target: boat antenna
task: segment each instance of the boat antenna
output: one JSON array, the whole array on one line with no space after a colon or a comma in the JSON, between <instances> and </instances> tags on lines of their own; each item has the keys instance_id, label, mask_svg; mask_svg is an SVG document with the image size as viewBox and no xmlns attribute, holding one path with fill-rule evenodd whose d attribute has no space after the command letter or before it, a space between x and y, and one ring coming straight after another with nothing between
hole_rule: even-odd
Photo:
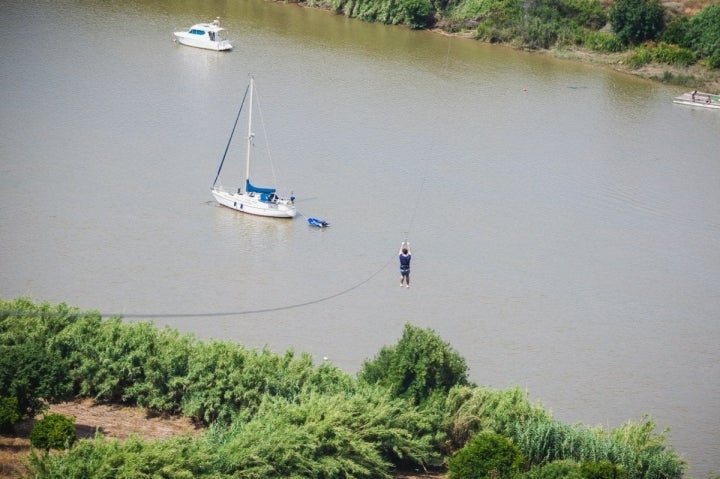
<instances>
[{"instance_id":1,"label":"boat antenna","mask_svg":"<svg viewBox=\"0 0 720 479\"><path fill-rule=\"evenodd\" d=\"M239 120L240 115L243 109L244 104L249 90L249 84L244 94L242 102L235 121L227 144L214 180L212 187L214 188L217 183L218 179L224 163L234 134Z\"/></svg>"}]
</instances>

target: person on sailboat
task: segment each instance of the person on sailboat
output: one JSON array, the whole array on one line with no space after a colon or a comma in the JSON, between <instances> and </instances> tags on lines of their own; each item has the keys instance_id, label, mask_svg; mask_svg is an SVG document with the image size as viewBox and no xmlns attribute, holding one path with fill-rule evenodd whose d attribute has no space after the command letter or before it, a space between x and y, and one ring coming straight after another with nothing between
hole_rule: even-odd
<instances>
[{"instance_id":1,"label":"person on sailboat","mask_svg":"<svg viewBox=\"0 0 720 479\"><path fill-rule=\"evenodd\" d=\"M410 284L410 264L412 255L411 250L410 243L406 241L403 241L399 253L400 271L401 277L400 288L404 283L406 288L409 288Z\"/></svg>"}]
</instances>

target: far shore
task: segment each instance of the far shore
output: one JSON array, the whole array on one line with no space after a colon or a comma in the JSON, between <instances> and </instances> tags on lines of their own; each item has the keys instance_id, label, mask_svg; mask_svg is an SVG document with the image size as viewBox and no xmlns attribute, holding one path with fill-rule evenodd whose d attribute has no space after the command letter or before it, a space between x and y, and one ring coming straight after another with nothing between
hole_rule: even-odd
<instances>
[{"instance_id":1,"label":"far shore","mask_svg":"<svg viewBox=\"0 0 720 479\"><path fill-rule=\"evenodd\" d=\"M580 48L563 48L561 49L539 50L530 50L535 53L551 55L557 58L584 63L591 64L665 84L685 87L688 91L699 90L714 94L720 94L720 70L711 70L698 64L687 67L679 67L671 65L656 63L645 65L639 68L630 67L624 63L631 51L615 53L602 53ZM469 32L451 33L441 28L427 30L442 35L477 41ZM303 1L296 3L305 8L324 9L317 7L309 7ZM676 80L672 82L665 81L666 75ZM515 48L504 44L497 44L509 48ZM330 13L334 13L330 10L324 10Z\"/></svg>"},{"instance_id":2,"label":"far shore","mask_svg":"<svg viewBox=\"0 0 720 479\"><path fill-rule=\"evenodd\" d=\"M631 67L625 64L625 60L630 53L629 51L614 53L602 53L580 48L563 48L565 49L531 50L531 52L582 63L595 65L623 73L666 84L672 84L661 80L666 74L676 78L684 79L693 78L684 82L685 87L688 91L695 90L701 90L708 93L720 94L720 70L710 70L698 64L687 67L680 67L658 63L653 63L637 68ZM442 35L468 39L472 41L476 41L470 33L450 33L439 28L429 30ZM508 45L499 44L508 48L514 48Z\"/></svg>"}]
</instances>

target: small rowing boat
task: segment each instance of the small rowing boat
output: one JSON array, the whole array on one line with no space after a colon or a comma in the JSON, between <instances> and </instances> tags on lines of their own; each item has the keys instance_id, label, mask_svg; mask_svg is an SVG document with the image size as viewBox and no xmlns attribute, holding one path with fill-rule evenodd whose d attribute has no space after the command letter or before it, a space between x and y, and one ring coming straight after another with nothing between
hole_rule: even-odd
<instances>
[{"instance_id":1,"label":"small rowing boat","mask_svg":"<svg viewBox=\"0 0 720 479\"><path fill-rule=\"evenodd\" d=\"M720 109L720 95L716 95L695 90L691 92L685 93L673 99L674 103L712 109Z\"/></svg>"}]
</instances>

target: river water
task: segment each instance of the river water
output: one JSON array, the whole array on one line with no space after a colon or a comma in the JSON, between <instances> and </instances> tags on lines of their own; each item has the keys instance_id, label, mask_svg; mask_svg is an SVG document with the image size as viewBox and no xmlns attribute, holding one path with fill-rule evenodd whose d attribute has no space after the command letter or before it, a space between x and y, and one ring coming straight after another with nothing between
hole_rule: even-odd
<instances>
[{"instance_id":1,"label":"river water","mask_svg":"<svg viewBox=\"0 0 720 479\"><path fill-rule=\"evenodd\" d=\"M205 338L233 339L249 347L308 352L353 374L384 345L396 344L405 322L433 329L467 359L472 381L498 388L520 386L562 421L614 427L647 414L669 430L670 443L690 464L689 477L702 477L720 466L720 114L672 104L672 97L684 91L597 68L430 33L359 22L293 5L246 0L232 2L3 0L0 60L0 292L5 299L26 296L169 326ZM259 219L216 206L209 192L250 74L255 77L270 159L253 167L254 182L294 193L301 216L293 220ZM225 54L179 46L171 42L171 32L219 15L236 48ZM396 251L405 237L413 243L412 288L400 290ZM240 186L244 158L239 141L220 177L226 187ZM323 217L333 225L325 231L309 228L306 216Z\"/></svg>"}]
</instances>

